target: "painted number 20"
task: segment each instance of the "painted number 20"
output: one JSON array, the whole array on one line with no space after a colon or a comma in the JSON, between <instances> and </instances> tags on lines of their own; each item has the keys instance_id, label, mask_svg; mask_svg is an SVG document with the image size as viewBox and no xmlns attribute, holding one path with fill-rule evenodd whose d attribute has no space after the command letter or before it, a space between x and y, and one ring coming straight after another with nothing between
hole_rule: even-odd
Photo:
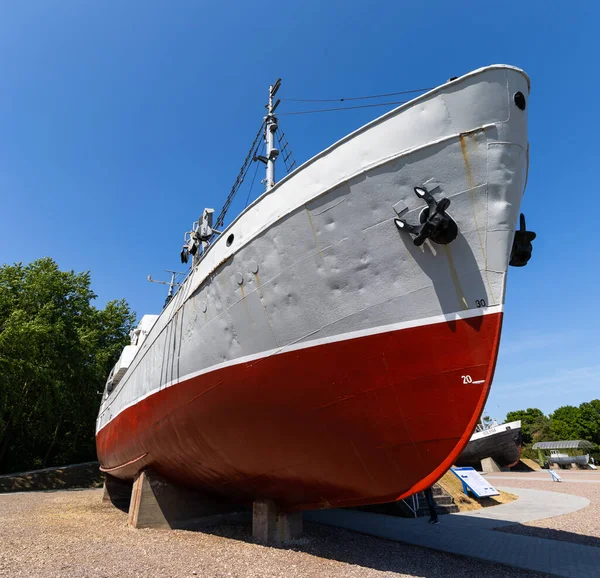
<instances>
[{"instance_id":1,"label":"painted number 20","mask_svg":"<svg viewBox=\"0 0 600 578\"><path fill-rule=\"evenodd\" d=\"M463 377L462 375L463 383L464 384L469 384L473 381L471 376L469 375L464 375Z\"/></svg>"}]
</instances>

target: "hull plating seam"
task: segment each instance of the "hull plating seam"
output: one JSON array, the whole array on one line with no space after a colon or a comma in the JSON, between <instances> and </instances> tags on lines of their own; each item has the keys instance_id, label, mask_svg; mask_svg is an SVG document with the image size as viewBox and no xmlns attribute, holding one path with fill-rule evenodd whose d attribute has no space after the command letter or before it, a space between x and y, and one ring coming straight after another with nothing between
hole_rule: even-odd
<instances>
[{"instance_id":1,"label":"hull plating seam","mask_svg":"<svg viewBox=\"0 0 600 578\"><path fill-rule=\"evenodd\" d=\"M103 472L107 473L116 471L132 465L140 461L148 455L148 451L138 457L123 464L115 466L110 468L106 468L101 465L99 469Z\"/></svg>"}]
</instances>

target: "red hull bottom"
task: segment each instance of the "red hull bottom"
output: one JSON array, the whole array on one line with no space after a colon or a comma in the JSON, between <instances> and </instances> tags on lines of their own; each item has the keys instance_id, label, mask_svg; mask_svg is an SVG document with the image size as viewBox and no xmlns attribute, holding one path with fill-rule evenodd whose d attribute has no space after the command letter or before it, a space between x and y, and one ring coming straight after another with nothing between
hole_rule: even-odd
<instances>
[{"instance_id":1,"label":"red hull bottom","mask_svg":"<svg viewBox=\"0 0 600 578\"><path fill-rule=\"evenodd\" d=\"M395 501L430 486L450 467L468 441L483 408L492 381L503 315L499 313L406 329L315 346L227 367L181 382L157 392L120 413L97 434L98 455L103 468L119 478L129 479L149 465L171 481L245 501L269 497L290 510L359 505Z\"/></svg>"}]
</instances>

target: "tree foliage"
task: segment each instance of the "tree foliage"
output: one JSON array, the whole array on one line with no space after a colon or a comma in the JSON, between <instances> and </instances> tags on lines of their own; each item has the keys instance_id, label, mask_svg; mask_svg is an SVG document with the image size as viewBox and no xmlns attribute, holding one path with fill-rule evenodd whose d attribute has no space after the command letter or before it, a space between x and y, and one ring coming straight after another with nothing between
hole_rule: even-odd
<instances>
[{"instance_id":1,"label":"tree foliage","mask_svg":"<svg viewBox=\"0 0 600 578\"><path fill-rule=\"evenodd\" d=\"M539 438L546 434L548 429L548 419L539 408L529 408L528 409L515 411L507 413L506 421L514 421L521 420L522 424L523 443L529 443L541 440Z\"/></svg>"},{"instance_id":2,"label":"tree foliage","mask_svg":"<svg viewBox=\"0 0 600 578\"><path fill-rule=\"evenodd\" d=\"M600 399L595 399L588 402L581 403L578 407L569 405L560 407L548 416L544 415L542 411L537 408L531 408L509 412L506 417L506 421L521 420L524 444L540 441L579 440L586 440L600 445Z\"/></svg>"},{"instance_id":3,"label":"tree foliage","mask_svg":"<svg viewBox=\"0 0 600 578\"><path fill-rule=\"evenodd\" d=\"M93 459L95 454L94 426L102 389L108 373L126 343L136 317L124 300L109 302L102 310L91 305L96 296L90 288L90 272L61 271L51 258L43 258L26 265L18 264L0 266L0 473L56 464Z\"/></svg>"},{"instance_id":4,"label":"tree foliage","mask_svg":"<svg viewBox=\"0 0 600 578\"><path fill-rule=\"evenodd\" d=\"M579 413L580 431L581 439L585 439L594 443L600 446L600 399L595 399L588 402L581 403L579 407L580 415Z\"/></svg>"}]
</instances>

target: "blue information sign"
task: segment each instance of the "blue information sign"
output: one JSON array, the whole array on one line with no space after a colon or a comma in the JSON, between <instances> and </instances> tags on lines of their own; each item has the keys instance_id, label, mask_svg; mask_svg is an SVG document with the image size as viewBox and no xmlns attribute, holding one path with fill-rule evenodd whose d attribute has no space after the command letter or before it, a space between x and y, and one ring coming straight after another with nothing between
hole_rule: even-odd
<instances>
[{"instance_id":1,"label":"blue information sign","mask_svg":"<svg viewBox=\"0 0 600 578\"><path fill-rule=\"evenodd\" d=\"M463 486L463 490L468 496L468 490L470 491L478 498L500 495L499 492L472 467L456 467L450 469L461 481Z\"/></svg>"}]
</instances>

